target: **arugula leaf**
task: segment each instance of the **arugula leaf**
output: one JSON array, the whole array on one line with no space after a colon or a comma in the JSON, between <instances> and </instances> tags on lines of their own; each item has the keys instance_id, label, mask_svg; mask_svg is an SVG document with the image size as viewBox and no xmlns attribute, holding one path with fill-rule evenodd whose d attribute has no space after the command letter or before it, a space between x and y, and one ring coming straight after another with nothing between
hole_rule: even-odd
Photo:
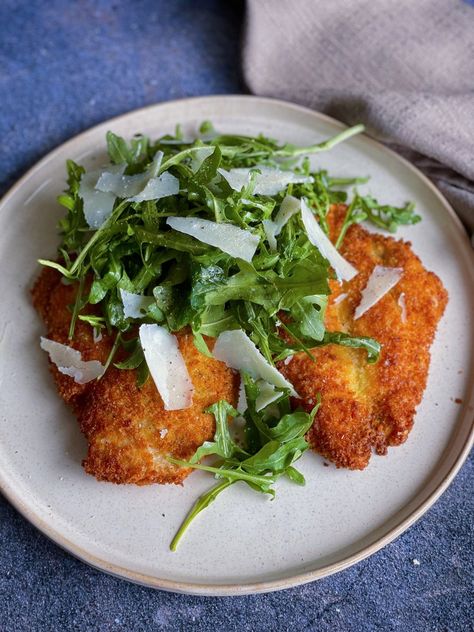
<instances>
[{"instance_id":1,"label":"arugula leaf","mask_svg":"<svg viewBox=\"0 0 474 632\"><path fill-rule=\"evenodd\" d=\"M293 482L301 486L304 486L306 482L304 476L297 469L292 466L290 466L285 470L285 475Z\"/></svg>"},{"instance_id":2,"label":"arugula leaf","mask_svg":"<svg viewBox=\"0 0 474 632\"><path fill-rule=\"evenodd\" d=\"M216 422L216 430L213 442L205 441L197 450L190 460L193 464L199 462L204 456L215 455L219 456L225 459L233 457L236 454L246 454L232 439L229 431L228 422L228 417L233 418L240 415L226 400L220 400L206 409L206 412L213 414Z\"/></svg>"},{"instance_id":3,"label":"arugula leaf","mask_svg":"<svg viewBox=\"0 0 474 632\"><path fill-rule=\"evenodd\" d=\"M213 413L216 421L216 431L213 442L205 442L188 462L172 458L167 459L172 463L184 467L191 467L212 473L219 479L225 479L201 497L195 504L184 520L171 543L170 548L174 551L185 532L196 517L226 488L238 481L246 483L253 490L262 493L275 495L273 487L278 477L284 475L297 484L301 485L305 483L303 476L293 467L293 463L299 459L309 446L304 436L311 426L319 406L319 400L310 414L300 410L289 412L290 408L289 396L283 394L279 402L272 404L259 412L256 411L256 403L260 390L259 385L245 373L242 377L245 386L248 408L245 414L245 435L248 441L244 450L232 438L227 421L227 417L237 417L239 413L225 401L221 400L206 410ZM204 457L210 455L221 458L216 465L210 466L198 463ZM269 412L271 408L276 409L277 424Z\"/></svg>"},{"instance_id":4,"label":"arugula leaf","mask_svg":"<svg viewBox=\"0 0 474 632\"><path fill-rule=\"evenodd\" d=\"M373 224L390 232L394 233L400 225L408 225L415 224L421 221L421 217L414 213L415 205L413 202L408 202L402 207L397 207L389 205L380 205L375 198L370 196L360 197L362 210L367 214L367 219Z\"/></svg>"},{"instance_id":5,"label":"arugula leaf","mask_svg":"<svg viewBox=\"0 0 474 632\"><path fill-rule=\"evenodd\" d=\"M362 196L356 191L353 199L348 207L344 221L335 245L338 249L343 241L349 227L354 224L366 220L378 227L394 233L400 225L417 224L422 218L414 212L415 207L414 203L407 203L402 207L397 207L389 205L380 205L377 200L371 196Z\"/></svg>"},{"instance_id":6,"label":"arugula leaf","mask_svg":"<svg viewBox=\"0 0 474 632\"><path fill-rule=\"evenodd\" d=\"M106 135L107 147L108 152L110 160L115 164L127 163L131 162L131 153L125 140L112 132L108 131Z\"/></svg>"},{"instance_id":7,"label":"arugula leaf","mask_svg":"<svg viewBox=\"0 0 474 632\"><path fill-rule=\"evenodd\" d=\"M199 169L195 174L193 179L196 184L203 185L207 184L213 180L216 175L222 159L222 155L218 145L213 148L214 149L213 153L207 158L203 162Z\"/></svg>"},{"instance_id":8,"label":"arugula leaf","mask_svg":"<svg viewBox=\"0 0 474 632\"><path fill-rule=\"evenodd\" d=\"M193 331L198 332L202 335L204 335L215 338L224 331L235 329L239 327L238 323L232 313L223 306L219 305L217 306L211 306L207 307L196 316L193 321Z\"/></svg>"},{"instance_id":9,"label":"arugula leaf","mask_svg":"<svg viewBox=\"0 0 474 632\"><path fill-rule=\"evenodd\" d=\"M372 338L366 337L357 337L341 332L326 332L323 339L322 344L331 344L331 343L353 348L364 348L367 352L367 361L370 363L374 363L378 361L381 351L381 344Z\"/></svg>"},{"instance_id":10,"label":"arugula leaf","mask_svg":"<svg viewBox=\"0 0 474 632\"><path fill-rule=\"evenodd\" d=\"M114 364L115 368L131 370L136 369L145 361L143 350L140 343L138 338L132 341L135 346L132 351L126 360Z\"/></svg>"},{"instance_id":11,"label":"arugula leaf","mask_svg":"<svg viewBox=\"0 0 474 632\"><path fill-rule=\"evenodd\" d=\"M193 330L194 345L198 351L207 357L214 358L208 347L201 333L198 331Z\"/></svg>"},{"instance_id":12,"label":"arugula leaf","mask_svg":"<svg viewBox=\"0 0 474 632\"><path fill-rule=\"evenodd\" d=\"M317 341L321 341L325 335L324 317L327 300L325 296L317 297L321 300L316 302L316 297L305 297L294 303L291 309L292 323L287 327L297 335Z\"/></svg>"}]
</instances>

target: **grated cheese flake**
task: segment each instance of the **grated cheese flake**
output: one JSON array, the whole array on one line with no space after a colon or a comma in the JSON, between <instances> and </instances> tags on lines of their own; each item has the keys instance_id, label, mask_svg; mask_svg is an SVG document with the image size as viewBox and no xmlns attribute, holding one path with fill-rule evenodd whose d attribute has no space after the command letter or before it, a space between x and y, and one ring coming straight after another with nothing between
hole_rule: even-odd
<instances>
[{"instance_id":1,"label":"grated cheese flake","mask_svg":"<svg viewBox=\"0 0 474 632\"><path fill-rule=\"evenodd\" d=\"M291 383L287 381L279 371L267 361L244 331L239 329L222 332L217 339L213 350L213 354L215 358L223 362L229 367L237 370L246 372L255 379L262 379L274 386L285 388L290 390L291 395L296 396L296 392Z\"/></svg>"},{"instance_id":2,"label":"grated cheese flake","mask_svg":"<svg viewBox=\"0 0 474 632\"><path fill-rule=\"evenodd\" d=\"M82 175L78 192L83 201L83 210L86 221L91 228L96 229L100 228L112 213L116 197L114 193L101 191L96 189L96 185L102 174L102 170L87 171ZM109 171L115 177L121 177L125 169L125 165L109 165Z\"/></svg>"},{"instance_id":3,"label":"grated cheese flake","mask_svg":"<svg viewBox=\"0 0 474 632\"><path fill-rule=\"evenodd\" d=\"M120 294L123 306L124 314L125 318L142 318L150 305L154 303L155 299L152 297L132 293L123 289L120 289Z\"/></svg>"},{"instance_id":4,"label":"grated cheese flake","mask_svg":"<svg viewBox=\"0 0 474 632\"><path fill-rule=\"evenodd\" d=\"M336 297L333 302L334 305L336 305L340 303L346 299L348 295L347 293L342 293Z\"/></svg>"},{"instance_id":5,"label":"grated cheese flake","mask_svg":"<svg viewBox=\"0 0 474 632\"><path fill-rule=\"evenodd\" d=\"M238 412L242 414L246 412L248 405L246 395L244 382L242 378L241 377L239 388L238 400L236 409Z\"/></svg>"},{"instance_id":6,"label":"grated cheese flake","mask_svg":"<svg viewBox=\"0 0 474 632\"><path fill-rule=\"evenodd\" d=\"M95 360L87 361L83 361L81 353L71 347L43 337L41 337L40 347L48 353L51 361L55 364L60 372L73 378L76 383L81 384L85 384L103 375L105 368L100 362Z\"/></svg>"},{"instance_id":7,"label":"grated cheese flake","mask_svg":"<svg viewBox=\"0 0 474 632\"><path fill-rule=\"evenodd\" d=\"M262 222L268 242L272 251L277 251L277 243L276 238L281 232L281 231L291 217L300 211L300 200L292 196L286 195L282 202L279 210L274 220L265 220Z\"/></svg>"},{"instance_id":8,"label":"grated cheese flake","mask_svg":"<svg viewBox=\"0 0 474 632\"><path fill-rule=\"evenodd\" d=\"M398 304L400 308L401 312L401 322L405 324L407 320L407 313L406 306L405 293L401 292L398 299Z\"/></svg>"},{"instance_id":9,"label":"grated cheese flake","mask_svg":"<svg viewBox=\"0 0 474 632\"><path fill-rule=\"evenodd\" d=\"M228 223L219 223L212 221L195 217L168 217L167 224L173 229L191 236L206 244L216 247L234 257L242 259L249 262L251 261L259 244L260 238L249 231L238 227Z\"/></svg>"},{"instance_id":10,"label":"grated cheese flake","mask_svg":"<svg viewBox=\"0 0 474 632\"><path fill-rule=\"evenodd\" d=\"M173 195L176 195L179 191L179 180L167 171L158 176L159 171L163 157L163 152L157 151L151 164L145 172L134 175L123 175L125 165L121 165L122 169L118 169L109 167L107 171L102 171L95 186L98 191L111 194L117 197L134 202L159 199Z\"/></svg>"},{"instance_id":11,"label":"grated cheese flake","mask_svg":"<svg viewBox=\"0 0 474 632\"><path fill-rule=\"evenodd\" d=\"M358 274L358 271L347 261L339 253L328 237L323 231L313 214L307 205L305 200L301 198L301 217L308 236L309 241L313 244L328 261L336 273L339 280L350 280Z\"/></svg>"},{"instance_id":12,"label":"grated cheese flake","mask_svg":"<svg viewBox=\"0 0 474 632\"><path fill-rule=\"evenodd\" d=\"M178 410L187 408L191 406L194 389L183 357L179 349L177 338L163 327L156 324L142 324L139 329L139 338L151 376L163 401L165 410Z\"/></svg>"},{"instance_id":13,"label":"grated cheese flake","mask_svg":"<svg viewBox=\"0 0 474 632\"><path fill-rule=\"evenodd\" d=\"M256 174L255 185L253 192L256 195L263 195L272 196L277 194L284 189L291 183L310 183L314 181L313 177L296 174L292 171L284 171L277 168L259 165L251 168L236 168L229 170L220 168L216 171L226 180L231 188L237 191L241 191L243 187L247 186L250 180L251 172L257 170L261 172Z\"/></svg>"},{"instance_id":14,"label":"grated cheese flake","mask_svg":"<svg viewBox=\"0 0 474 632\"><path fill-rule=\"evenodd\" d=\"M401 279L403 272L403 268L394 268L377 265L373 270L362 293L360 302L354 313L354 319L357 320L370 309L392 289Z\"/></svg>"}]
</instances>

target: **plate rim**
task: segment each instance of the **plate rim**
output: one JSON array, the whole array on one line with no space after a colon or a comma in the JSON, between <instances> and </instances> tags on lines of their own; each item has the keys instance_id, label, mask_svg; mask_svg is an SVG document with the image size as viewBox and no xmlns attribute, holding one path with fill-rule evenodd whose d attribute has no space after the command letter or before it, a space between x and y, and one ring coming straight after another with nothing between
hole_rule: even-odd
<instances>
[{"instance_id":1,"label":"plate rim","mask_svg":"<svg viewBox=\"0 0 474 632\"><path fill-rule=\"evenodd\" d=\"M34 508L25 504L9 485L0 468L0 491L18 512L42 533L65 551L96 569L140 585L171 592L205 596L233 596L271 592L301 585L326 577L348 568L372 555L396 539L426 513L446 490L466 460L474 443L474 414L464 444L448 471L425 500L418 504L409 514L394 526L383 536L342 560L317 569L298 573L279 579L264 580L253 583L202 583L162 579L143 573L139 573L97 557L62 535L36 514ZM148 111L177 103L182 104L215 101L250 101L258 105L277 105L290 112L299 112L343 128L348 126L334 118L310 108L279 99L239 94L198 96L159 102L129 111L103 121L81 132L53 149L26 171L7 191L0 200L0 209L10 201L30 178L69 146L106 125L112 126L117 121L143 114ZM447 200L429 179L414 165L391 149L365 134L365 141L402 163L430 189L453 221L460 239L465 241L468 250L472 251L469 238L459 218ZM474 264L474 250L471 257Z\"/></svg>"}]
</instances>

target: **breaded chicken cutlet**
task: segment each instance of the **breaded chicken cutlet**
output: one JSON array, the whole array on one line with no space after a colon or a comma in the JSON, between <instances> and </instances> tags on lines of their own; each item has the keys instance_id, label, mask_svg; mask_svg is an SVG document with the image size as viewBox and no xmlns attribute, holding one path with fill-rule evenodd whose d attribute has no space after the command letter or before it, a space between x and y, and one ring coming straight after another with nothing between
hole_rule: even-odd
<instances>
[{"instance_id":1,"label":"breaded chicken cutlet","mask_svg":"<svg viewBox=\"0 0 474 632\"><path fill-rule=\"evenodd\" d=\"M98 479L118 483L181 483L193 470L175 466L166 460L167 455L187 461L204 441L212 439L215 429L213 416L202 411L222 398L236 405L240 377L221 363L198 352L191 335L184 331L178 334L179 346L194 386L193 406L183 410L166 411L153 380L149 379L141 389L136 386L136 370L119 370L112 366L101 379L81 385L49 363L60 395L73 409L89 445L88 454L83 463L84 469ZM91 326L78 319L73 340L67 340L71 313L68 306L74 302L76 286L63 284L58 272L45 267L33 289L33 303L46 325L48 338L73 347L81 352L83 360L98 360L104 364L112 347L113 339L105 333L99 342L94 342Z\"/></svg>"},{"instance_id":2,"label":"breaded chicken cutlet","mask_svg":"<svg viewBox=\"0 0 474 632\"><path fill-rule=\"evenodd\" d=\"M303 398L296 403L311 411L319 393L322 403L308 436L312 448L339 467L362 470L368 464L372 451L385 455L388 447L398 445L406 440L426 384L430 358L429 349L447 302L447 293L436 275L425 270L409 243L369 232L358 226L351 226L340 252L360 272L352 281L341 284L331 280L332 292L326 314L326 329L375 338L382 344L381 358L377 364L368 364L365 351L332 344L312 350L317 362L299 353L288 363L280 363L279 368ZM51 366L59 393L72 408L89 443L88 455L83 464L86 471L99 479L119 483L181 483L191 470L174 466L165 459L168 455L187 460L202 443L214 435L214 419L202 410L220 399L236 404L239 376L222 363L199 354L190 335L182 331L177 338L194 386L193 405L186 410L165 411L160 396L151 378L140 390L136 384L136 372L111 367L100 380L81 385ZM62 284L59 273L48 268L43 270L33 290L33 303L47 326L49 339L72 346L80 351L83 359L105 362L114 340L105 333L99 342L94 342L91 326L78 320L73 341L67 340L71 314L67 306L73 303L76 287ZM357 321L353 316L374 265L403 268L403 276L397 285ZM344 204L333 208L328 219L333 241L337 237L346 212Z\"/></svg>"},{"instance_id":3,"label":"breaded chicken cutlet","mask_svg":"<svg viewBox=\"0 0 474 632\"><path fill-rule=\"evenodd\" d=\"M378 363L368 365L365 350L346 348L332 344L312 350L316 363L303 353L297 354L288 364L280 363L279 368L300 394L304 408L310 411L319 392L322 403L308 436L312 448L339 467L362 469L367 466L373 449L379 454L386 454L388 447L399 445L405 441L413 425L416 408L421 400L426 384L430 360L430 347L448 299L447 293L438 277L425 269L409 243L369 232L356 224L349 229L340 252L360 273L349 282L330 282L332 292L326 314L326 326L329 331L343 331L353 335L373 337L383 346ZM354 312L360 301L362 292L375 265L404 268L402 278L383 298L358 319L354 321ZM331 239L335 241L344 220L346 207L341 205L332 209L329 219Z\"/></svg>"}]
</instances>

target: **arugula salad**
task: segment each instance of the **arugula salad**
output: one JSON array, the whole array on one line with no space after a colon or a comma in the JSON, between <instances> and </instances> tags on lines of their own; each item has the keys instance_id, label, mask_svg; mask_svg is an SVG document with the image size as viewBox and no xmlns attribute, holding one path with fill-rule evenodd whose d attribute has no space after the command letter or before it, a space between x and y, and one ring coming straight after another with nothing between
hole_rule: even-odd
<instances>
[{"instance_id":1,"label":"arugula salad","mask_svg":"<svg viewBox=\"0 0 474 632\"><path fill-rule=\"evenodd\" d=\"M241 373L241 390L237 409L222 399L206 410L215 417L215 440L205 442L188 462L168 457L174 465L203 470L213 475L217 483L195 503L170 545L173 551L193 519L227 488L240 480L255 491L274 496L277 479L283 475L299 486L306 482L294 464L309 447L305 438L320 404L318 400L310 413L294 407L296 392L274 365L302 351L312 358L311 349L331 343L365 349L368 362L376 362L381 350L377 340L326 330L324 322L330 279L349 280L358 272L338 253L350 225L364 220L393 233L399 225L419 222L412 203L401 207L380 204L374 197L359 194L356 187L367 178L337 178L312 167L308 156L326 151L364 130L361 124L343 131L331 139L305 147L282 144L268 137L219 134L208 121L201 125L197 139L185 139L180 128L154 141L140 134L128 142L108 131L107 142L110 163L92 172L70 160L67 164L69 188L58 199L67 212L58 225L62 237L57 260L39 260L60 272L65 283L73 283L78 287L71 313L69 337L73 341L78 319L89 324L96 336L106 330L115 340L106 363L93 378L99 379L112 364L123 371L136 370L138 386L153 378L167 410L186 408L192 400L192 387L173 334L187 327L199 352L222 361ZM334 246L328 238L328 215L332 204L347 203L345 220ZM236 438L230 420L239 418L242 431ZM97 306L94 316L81 313L89 305Z\"/></svg>"}]
</instances>

